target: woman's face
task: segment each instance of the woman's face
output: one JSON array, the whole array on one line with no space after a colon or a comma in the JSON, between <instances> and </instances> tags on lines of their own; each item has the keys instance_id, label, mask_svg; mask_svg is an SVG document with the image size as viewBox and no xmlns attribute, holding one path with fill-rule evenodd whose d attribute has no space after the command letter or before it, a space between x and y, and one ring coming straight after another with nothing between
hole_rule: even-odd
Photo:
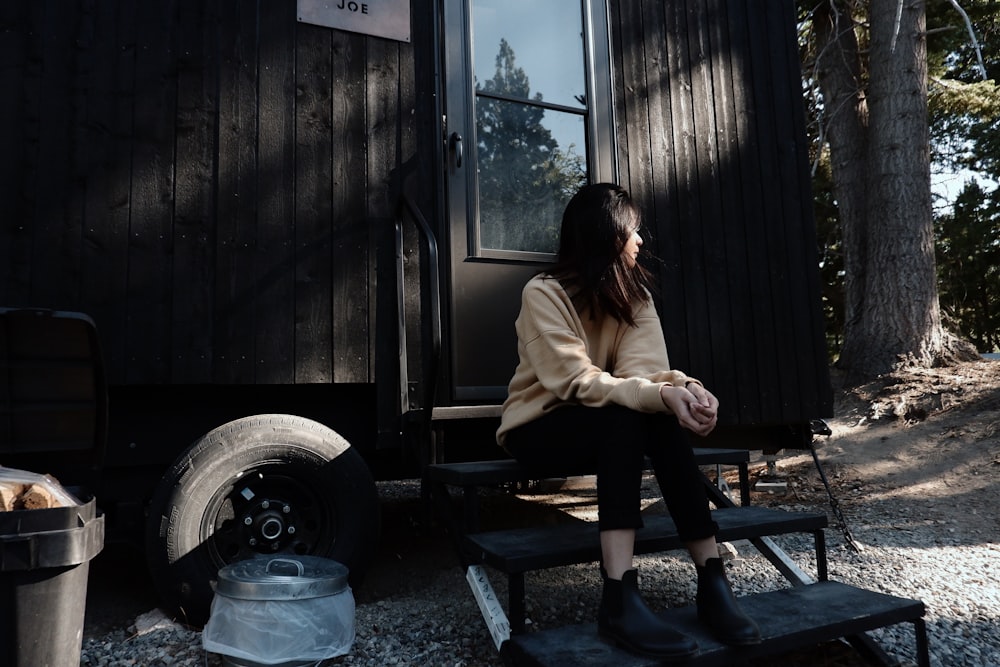
<instances>
[{"instance_id":1,"label":"woman's face","mask_svg":"<svg viewBox=\"0 0 1000 667\"><path fill-rule=\"evenodd\" d=\"M633 268L637 264L639 251L643 243L642 239L639 232L639 225L636 223L629 227L630 233L623 250L623 254L626 264L629 268Z\"/></svg>"}]
</instances>

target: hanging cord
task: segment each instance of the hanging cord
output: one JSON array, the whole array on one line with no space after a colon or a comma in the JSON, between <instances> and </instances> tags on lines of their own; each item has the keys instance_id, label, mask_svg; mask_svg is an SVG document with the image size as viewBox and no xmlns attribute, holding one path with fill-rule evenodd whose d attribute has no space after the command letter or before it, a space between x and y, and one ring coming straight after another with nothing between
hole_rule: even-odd
<instances>
[{"instance_id":1,"label":"hanging cord","mask_svg":"<svg viewBox=\"0 0 1000 667\"><path fill-rule=\"evenodd\" d=\"M839 503L835 497L820 461L813 439L810 439L808 444L815 465L828 496L830 505L848 546L856 552L861 553L864 549L853 537ZM832 431L827 423L821 419L816 419L811 422L812 435L832 436Z\"/></svg>"}]
</instances>

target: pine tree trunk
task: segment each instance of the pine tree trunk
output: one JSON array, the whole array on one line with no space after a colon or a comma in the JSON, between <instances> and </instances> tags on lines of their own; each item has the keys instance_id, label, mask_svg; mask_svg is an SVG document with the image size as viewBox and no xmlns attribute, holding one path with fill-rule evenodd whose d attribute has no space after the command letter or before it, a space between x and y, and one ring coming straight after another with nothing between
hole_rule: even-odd
<instances>
[{"instance_id":1,"label":"pine tree trunk","mask_svg":"<svg viewBox=\"0 0 1000 667\"><path fill-rule=\"evenodd\" d=\"M831 0L820 3L814 14L820 70L820 83L828 116L828 135L844 249L846 306L844 340L838 364L852 383L887 372L900 362L924 366L974 356L974 350L942 329L937 290L929 168L930 153L927 108L927 73L924 0L869 0L870 45L866 96L861 52L853 30L847 30L852 4Z\"/></svg>"},{"instance_id":2,"label":"pine tree trunk","mask_svg":"<svg viewBox=\"0 0 1000 667\"><path fill-rule=\"evenodd\" d=\"M860 308L864 301L867 246L867 233L865 221L867 195L865 161L868 127L868 111L858 42L850 2L832 0L818 4L813 13L813 26L817 41L817 74L824 100L824 122L830 153L833 188L839 214L844 267L845 313L846 331L860 323Z\"/></svg>"},{"instance_id":3,"label":"pine tree trunk","mask_svg":"<svg viewBox=\"0 0 1000 667\"><path fill-rule=\"evenodd\" d=\"M918 365L930 366L942 346L936 277L930 183L924 0L870 0L871 40L869 102L871 128L867 158L869 179L868 220L867 293L875 297L864 300L858 333L865 342L861 355L851 362L873 373L887 372L903 355Z\"/></svg>"}]
</instances>

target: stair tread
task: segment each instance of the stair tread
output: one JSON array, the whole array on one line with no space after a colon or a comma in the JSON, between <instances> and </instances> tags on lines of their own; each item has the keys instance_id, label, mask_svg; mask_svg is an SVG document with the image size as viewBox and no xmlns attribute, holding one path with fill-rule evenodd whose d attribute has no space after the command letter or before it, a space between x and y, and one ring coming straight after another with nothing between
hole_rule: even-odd
<instances>
[{"instance_id":1,"label":"stair tread","mask_svg":"<svg viewBox=\"0 0 1000 667\"><path fill-rule=\"evenodd\" d=\"M430 480L456 486L483 486L500 483L521 481L527 477L519 463L513 459L494 460L439 464L431 464L425 467L425 477Z\"/></svg>"},{"instance_id":2,"label":"stair tread","mask_svg":"<svg viewBox=\"0 0 1000 667\"><path fill-rule=\"evenodd\" d=\"M494 460L435 464L428 465L425 470L425 477L430 480L456 486L483 486L524 480L530 477L515 459L498 459ZM736 465L749 462L749 451L744 449L712 448L694 448L696 462L700 465L723 464ZM575 472L567 470L566 475L588 474L594 471Z\"/></svg>"},{"instance_id":3,"label":"stair tread","mask_svg":"<svg viewBox=\"0 0 1000 667\"><path fill-rule=\"evenodd\" d=\"M759 624L763 642L753 647L729 647L718 642L698 623L694 606L665 610L660 613L672 626L693 637L700 646L700 654L679 664L700 666L724 665L788 651L906 621L915 621L924 616L925 608L921 601L897 597L833 581L823 581L812 584L740 597L741 608ZM661 664L658 660L637 655L618 648L598 636L595 622L511 636L502 649L508 663L521 666L578 667L613 664L617 667L642 667Z\"/></svg>"},{"instance_id":4,"label":"stair tread","mask_svg":"<svg viewBox=\"0 0 1000 667\"><path fill-rule=\"evenodd\" d=\"M563 524L475 533L465 536L464 543L470 556L506 573L521 572L599 560L600 552L598 532L593 522L575 521ZM712 514L719 526L718 540L727 541L795 532L808 532L825 528L828 524L827 514L810 512L790 511L754 506L715 509ZM645 526L636 533L635 548L637 554L665 551L682 547L675 525L668 515L644 516Z\"/></svg>"}]
</instances>

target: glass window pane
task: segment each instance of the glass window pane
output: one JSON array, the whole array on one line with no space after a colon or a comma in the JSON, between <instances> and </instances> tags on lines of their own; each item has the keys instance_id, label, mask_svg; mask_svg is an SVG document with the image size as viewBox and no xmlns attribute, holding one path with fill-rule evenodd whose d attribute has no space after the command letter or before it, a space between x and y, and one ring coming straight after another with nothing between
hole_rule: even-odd
<instances>
[{"instance_id":1,"label":"glass window pane","mask_svg":"<svg viewBox=\"0 0 1000 667\"><path fill-rule=\"evenodd\" d=\"M587 181L584 115L546 110L533 106L481 97L477 101L477 130L479 171L480 247L486 249L556 253L562 212L571 195Z\"/></svg>"},{"instance_id":2,"label":"glass window pane","mask_svg":"<svg viewBox=\"0 0 1000 667\"><path fill-rule=\"evenodd\" d=\"M518 67L523 77L523 84L497 92L564 106L582 107L585 103L584 50L581 1L576 0L475 0L472 4L474 69L477 90L491 90L502 75L501 67Z\"/></svg>"}]
</instances>

